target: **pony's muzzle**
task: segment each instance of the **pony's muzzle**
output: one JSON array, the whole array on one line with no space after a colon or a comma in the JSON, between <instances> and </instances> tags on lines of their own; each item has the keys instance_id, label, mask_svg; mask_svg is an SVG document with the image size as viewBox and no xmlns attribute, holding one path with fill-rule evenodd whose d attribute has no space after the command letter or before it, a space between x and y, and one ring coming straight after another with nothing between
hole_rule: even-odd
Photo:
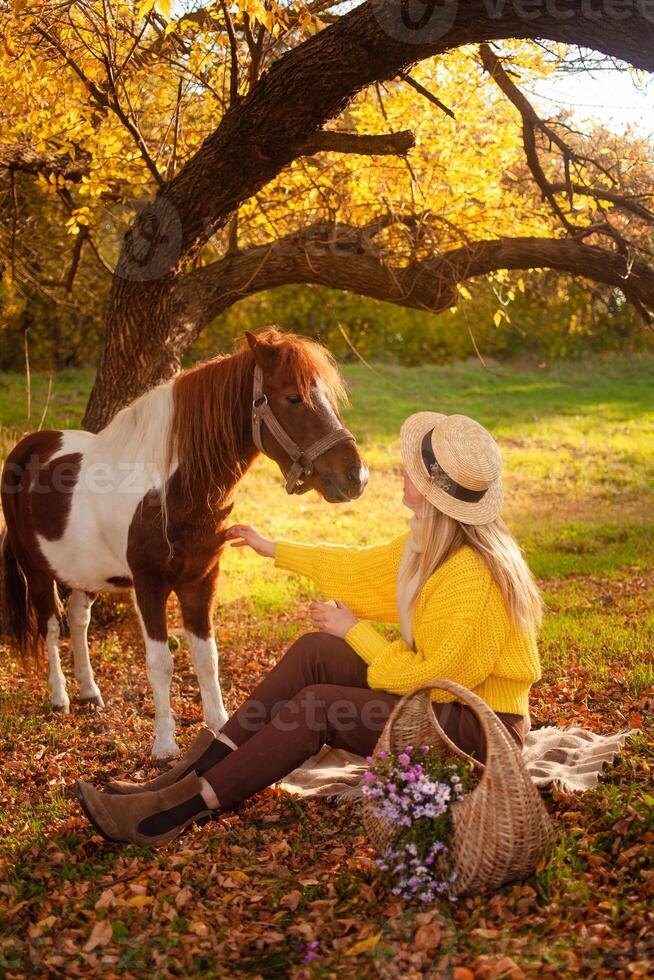
<instances>
[{"instance_id":1,"label":"pony's muzzle","mask_svg":"<svg viewBox=\"0 0 654 980\"><path fill-rule=\"evenodd\" d=\"M356 498L362 495L367 485L369 477L368 467L362 462L350 464L347 470L347 474L349 481L351 493L351 498Z\"/></svg>"}]
</instances>

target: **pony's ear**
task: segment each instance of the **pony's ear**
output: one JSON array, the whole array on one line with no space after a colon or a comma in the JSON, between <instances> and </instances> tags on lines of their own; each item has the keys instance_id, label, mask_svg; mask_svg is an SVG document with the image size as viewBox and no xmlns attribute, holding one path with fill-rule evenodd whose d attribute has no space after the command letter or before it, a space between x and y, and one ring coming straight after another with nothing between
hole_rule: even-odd
<instances>
[{"instance_id":1,"label":"pony's ear","mask_svg":"<svg viewBox=\"0 0 654 980\"><path fill-rule=\"evenodd\" d=\"M263 370L267 369L272 370L275 359L275 349L269 344L260 339L256 335L249 331L245 331L245 339L253 354L255 361Z\"/></svg>"}]
</instances>

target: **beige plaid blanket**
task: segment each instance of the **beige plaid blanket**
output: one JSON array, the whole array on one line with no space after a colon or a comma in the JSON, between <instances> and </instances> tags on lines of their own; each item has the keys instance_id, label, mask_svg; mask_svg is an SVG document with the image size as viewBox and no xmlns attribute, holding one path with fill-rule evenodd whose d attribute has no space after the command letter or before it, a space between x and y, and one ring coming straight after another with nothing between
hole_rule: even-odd
<instances>
[{"instance_id":1,"label":"beige plaid blanket","mask_svg":"<svg viewBox=\"0 0 654 980\"><path fill-rule=\"evenodd\" d=\"M615 756L624 746L626 740L638 730L625 730L609 735L600 735L580 727L572 726L567 728L545 727L530 731L526 738L522 756L527 769L535 784L541 788L551 785L564 792L580 792L595 786L604 766L612 763ZM365 758L325 746L320 752L309 759L280 782L280 786L288 792L304 796L335 796L342 799L361 797L361 778L367 767Z\"/></svg>"}]
</instances>

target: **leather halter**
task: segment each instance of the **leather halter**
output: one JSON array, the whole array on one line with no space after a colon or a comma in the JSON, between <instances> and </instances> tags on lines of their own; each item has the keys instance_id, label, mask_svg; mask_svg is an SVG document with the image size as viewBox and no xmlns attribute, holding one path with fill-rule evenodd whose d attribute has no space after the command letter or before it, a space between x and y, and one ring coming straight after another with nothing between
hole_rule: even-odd
<instances>
[{"instance_id":1,"label":"leather halter","mask_svg":"<svg viewBox=\"0 0 654 980\"><path fill-rule=\"evenodd\" d=\"M337 444L347 441L356 441L353 435L343 427L328 433L306 448L300 447L286 432L274 414L263 390L263 373L261 367L255 364L253 386L252 419L252 433L254 442L258 450L267 455L262 443L262 428L264 424L293 462L286 475L286 490L288 494L302 493L310 488L302 482L312 474L315 460Z\"/></svg>"}]
</instances>

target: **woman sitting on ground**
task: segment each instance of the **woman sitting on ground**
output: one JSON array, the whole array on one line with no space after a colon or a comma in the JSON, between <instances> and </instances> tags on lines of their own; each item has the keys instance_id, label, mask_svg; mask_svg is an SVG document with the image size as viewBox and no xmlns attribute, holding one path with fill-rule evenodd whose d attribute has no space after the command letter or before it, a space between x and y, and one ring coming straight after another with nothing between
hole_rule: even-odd
<instances>
[{"instance_id":1,"label":"woman sitting on ground","mask_svg":"<svg viewBox=\"0 0 654 980\"><path fill-rule=\"evenodd\" d=\"M499 515L502 505L499 449L484 427L464 416L422 412L407 418L400 435L404 480L404 504L414 512L410 531L380 546L354 548L269 541L248 524L230 528L234 546L248 546L280 567L312 578L331 602L312 602L311 618L318 631L300 637L216 736L205 728L175 767L148 783L110 783L102 793L84 782L77 785L77 797L94 827L109 840L157 845L170 841L188 825L233 808L260 790L283 778L326 744L364 756L372 753L379 735L398 698L418 684L447 677L474 691L494 710L520 748L529 729L529 689L541 675L535 638L542 608L537 587L517 545ZM485 750L480 722L468 707L445 692L433 692L433 708L444 731L459 747L483 761ZM388 643L368 620L400 624L402 639Z\"/></svg>"}]
</instances>

